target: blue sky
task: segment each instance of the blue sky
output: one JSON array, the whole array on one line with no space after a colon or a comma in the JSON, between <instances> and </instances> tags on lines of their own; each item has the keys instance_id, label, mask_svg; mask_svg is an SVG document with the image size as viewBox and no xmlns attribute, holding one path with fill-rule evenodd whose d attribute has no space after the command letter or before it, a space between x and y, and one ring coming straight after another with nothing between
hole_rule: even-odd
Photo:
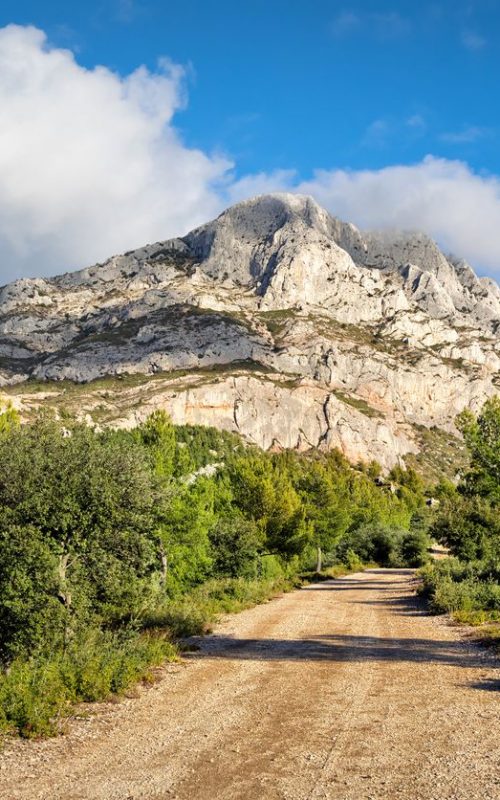
<instances>
[{"instance_id":1,"label":"blue sky","mask_svg":"<svg viewBox=\"0 0 500 800\"><path fill-rule=\"evenodd\" d=\"M32 75L13 69L0 88L4 116L16 94L15 115L22 101L33 126L25 148L39 153L28 174L41 168L49 193L60 186L47 166L55 155L58 176L65 172L61 151L86 168L81 178L71 165L72 194L62 182L63 209L37 210L37 190L23 171L17 126L13 135L21 173L0 199L0 213L12 227L0 232L0 249L9 277L75 266L147 240L185 232L232 201L261 190L308 190L332 211L363 226L423 227L444 246L468 257L482 272L500 272L500 245L495 243L500 221L500 104L497 97L500 72L500 3L496 0L425 2L340 2L283 0L155 2L151 0L93 0L77 4L4 0L0 8L0 26L21 25L3 41L9 71L14 52L31 65ZM102 178L123 173L116 155L115 172L106 173L110 142L95 141L95 129L66 129L61 87L72 77L88 86L84 91L90 119L93 105L91 83L103 76L96 66L103 65L139 113L122 124L123 101L114 114L99 94L93 128L102 120L101 137L120 141L120 131L152 125L139 142L131 132L122 148L124 165L137 159L136 206L129 185L107 198ZM48 57L69 49L72 55L57 66L57 89ZM128 80L142 64L146 69L130 94ZM44 33L45 41L29 39L29 25ZM56 136L36 137L39 119L43 129L58 131ZM91 219L90 196L96 197L96 222ZM153 164L156 178L146 174L146 160ZM147 193L154 203L148 220ZM161 182L170 186L170 194L162 195ZM104 235L102 218L114 234ZM34 89L33 73L43 75ZM100 153L86 163L85 153ZM130 224L131 214L145 222Z\"/></svg>"}]
</instances>

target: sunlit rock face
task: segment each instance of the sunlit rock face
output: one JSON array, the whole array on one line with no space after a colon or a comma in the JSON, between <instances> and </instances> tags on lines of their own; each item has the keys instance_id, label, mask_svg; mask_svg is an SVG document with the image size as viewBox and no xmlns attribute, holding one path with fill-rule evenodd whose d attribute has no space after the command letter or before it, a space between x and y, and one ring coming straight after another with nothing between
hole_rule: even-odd
<instances>
[{"instance_id":1,"label":"sunlit rock face","mask_svg":"<svg viewBox=\"0 0 500 800\"><path fill-rule=\"evenodd\" d=\"M500 362L500 291L495 281L477 277L468 263L446 257L432 240L420 233L364 233L330 215L309 197L276 193L234 205L215 220L178 239L151 244L89 268L50 279L19 280L0 289L0 374L3 385L24 383L28 378L86 383L97 378L141 374L152 377L133 409L124 404L109 423L133 425L154 407L165 407L177 422L194 421L236 430L263 447L337 447L354 460L377 458L387 467L418 449L414 426L437 427L452 431L455 415L465 407L476 409L498 389ZM167 377L168 388L156 378Z\"/></svg>"}]
</instances>

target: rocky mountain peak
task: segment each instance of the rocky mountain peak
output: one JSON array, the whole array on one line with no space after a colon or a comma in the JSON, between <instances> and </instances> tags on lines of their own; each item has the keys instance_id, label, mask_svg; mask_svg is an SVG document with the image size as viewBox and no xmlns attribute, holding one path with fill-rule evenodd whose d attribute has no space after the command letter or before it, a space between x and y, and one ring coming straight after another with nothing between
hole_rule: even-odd
<instances>
[{"instance_id":1,"label":"rocky mountain peak","mask_svg":"<svg viewBox=\"0 0 500 800\"><path fill-rule=\"evenodd\" d=\"M195 260L199 262L204 273L217 280L229 280L240 286L256 286L268 280L279 251L291 250L302 241L323 236L328 237L330 233L331 217L311 197L282 193L277 193L258 197L238 203L224 212L215 220L195 230L183 238Z\"/></svg>"},{"instance_id":2,"label":"rocky mountain peak","mask_svg":"<svg viewBox=\"0 0 500 800\"><path fill-rule=\"evenodd\" d=\"M272 194L239 203L184 237L150 244L85 269L54 278L20 280L0 289L0 381L27 400L30 377L49 382L48 396L78 397L77 411L100 423L133 424L156 407L165 407L178 422L191 421L235 429L264 447L339 447L352 459L375 457L387 467L418 449L422 429L438 427L452 434L454 416L465 407L476 408L500 386L500 290L493 280L478 278L468 263L444 255L430 237L414 232L367 233L330 215L308 196ZM111 383L113 399L99 393L99 381L85 389L54 389L63 378L81 384L104 378ZM128 380L138 389L122 391Z\"/></svg>"}]
</instances>

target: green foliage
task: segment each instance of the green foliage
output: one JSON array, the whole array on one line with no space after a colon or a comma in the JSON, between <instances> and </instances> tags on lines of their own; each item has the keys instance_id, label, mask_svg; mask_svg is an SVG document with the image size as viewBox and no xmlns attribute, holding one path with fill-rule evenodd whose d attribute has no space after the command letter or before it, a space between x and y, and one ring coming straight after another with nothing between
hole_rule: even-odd
<instances>
[{"instance_id":1,"label":"green foliage","mask_svg":"<svg viewBox=\"0 0 500 800\"><path fill-rule=\"evenodd\" d=\"M344 536L339 543L338 552L340 559L346 563L355 556L363 563L375 563L387 567L399 567L403 566L416 567L422 566L428 559L428 551L430 544L430 540L425 530L419 529L407 530L402 528L384 525L377 523L371 523L362 526Z\"/></svg>"},{"instance_id":2,"label":"green foliage","mask_svg":"<svg viewBox=\"0 0 500 800\"><path fill-rule=\"evenodd\" d=\"M212 553L214 574L231 577L243 576L248 577L255 576L257 567L258 556L263 547L263 538L255 522L235 513L232 517L221 517L214 526L209 535Z\"/></svg>"},{"instance_id":3,"label":"green foliage","mask_svg":"<svg viewBox=\"0 0 500 800\"><path fill-rule=\"evenodd\" d=\"M489 497L494 503L500 503L500 397L496 396L486 401L480 414L476 417L469 411L465 411L458 417L457 424L463 435L471 457L471 469L464 479L462 489L464 493Z\"/></svg>"},{"instance_id":4,"label":"green foliage","mask_svg":"<svg viewBox=\"0 0 500 800\"><path fill-rule=\"evenodd\" d=\"M345 553L344 558L344 562L347 568L351 572L356 572L361 571L364 567L364 565L357 553L351 549L348 549Z\"/></svg>"},{"instance_id":5,"label":"green foliage","mask_svg":"<svg viewBox=\"0 0 500 800\"><path fill-rule=\"evenodd\" d=\"M457 558L450 558L432 564L422 570L421 575L423 579L423 590L430 598L431 608L438 613L462 611L500 611L500 562L495 565L490 561L464 561Z\"/></svg>"},{"instance_id":6,"label":"green foliage","mask_svg":"<svg viewBox=\"0 0 500 800\"><path fill-rule=\"evenodd\" d=\"M203 477L191 485L179 484L171 497L161 523L157 531L167 563L165 582L167 590L173 595L199 583L210 575L212 560L210 549L209 532L216 521L213 508L215 487L214 482Z\"/></svg>"},{"instance_id":7,"label":"green foliage","mask_svg":"<svg viewBox=\"0 0 500 800\"><path fill-rule=\"evenodd\" d=\"M73 702L98 700L122 692L147 673L150 666L173 654L171 638L203 632L219 613L240 610L291 587L316 554L327 556L334 569L359 569L366 560L382 563L420 563L426 541L422 487L413 475L398 471L396 492L378 485L380 470L376 464L357 470L339 453L300 455L296 453L270 454L245 445L234 435L194 426L174 427L164 412L157 412L134 431L96 431L66 416L63 421L44 415L24 427L11 412L0 416L0 664L0 729L15 729L27 737L54 733Z\"/></svg>"},{"instance_id":8,"label":"green foliage","mask_svg":"<svg viewBox=\"0 0 500 800\"><path fill-rule=\"evenodd\" d=\"M20 427L21 419L18 411L12 407L11 402L8 402L5 408L0 411L0 435Z\"/></svg>"},{"instance_id":9,"label":"green foliage","mask_svg":"<svg viewBox=\"0 0 500 800\"><path fill-rule=\"evenodd\" d=\"M321 552L331 552L340 537L346 530L350 521L348 509L348 499L347 482L327 468L324 464L314 462L303 469L298 481L298 486L304 509L306 522L309 526L310 538L317 551L317 571L321 571Z\"/></svg>"},{"instance_id":10,"label":"green foliage","mask_svg":"<svg viewBox=\"0 0 500 800\"><path fill-rule=\"evenodd\" d=\"M144 606L153 601L156 589L155 574L158 560L156 538L158 485L150 469L146 451L131 439L111 434L97 435L86 426L74 424L69 430L54 420L43 418L32 425L11 429L0 436L0 550L3 590L0 594L0 638L4 657L17 654L21 642L28 649L43 640L49 649L91 618L106 625L116 624L140 614Z\"/></svg>"},{"instance_id":11,"label":"green foliage","mask_svg":"<svg viewBox=\"0 0 500 800\"><path fill-rule=\"evenodd\" d=\"M492 557L500 552L500 520L496 504L492 504L480 496L464 496L458 493L454 497L446 498L442 501L439 513L432 526L432 533L437 540L450 548L453 554L464 560L472 560Z\"/></svg>"},{"instance_id":12,"label":"green foliage","mask_svg":"<svg viewBox=\"0 0 500 800\"><path fill-rule=\"evenodd\" d=\"M407 531L404 533L399 544L399 554L400 562L403 566L416 567L420 567L426 563L429 559L429 550L431 542L426 530L420 529Z\"/></svg>"},{"instance_id":13,"label":"green foliage","mask_svg":"<svg viewBox=\"0 0 500 800\"><path fill-rule=\"evenodd\" d=\"M166 413L162 411L155 411L149 417L144 424L136 430L136 434L139 441L146 446L152 459L155 473L161 478L168 480L172 476L176 459L176 439L174 427Z\"/></svg>"},{"instance_id":14,"label":"green foliage","mask_svg":"<svg viewBox=\"0 0 500 800\"><path fill-rule=\"evenodd\" d=\"M442 487L442 506L432 529L434 536L441 542L450 548L453 554L464 560L469 560L500 557L500 399L495 397L486 402L480 414L476 417L469 411L465 411L458 417L457 424L462 432L470 454L470 469L464 476L455 492L449 487Z\"/></svg>"},{"instance_id":15,"label":"green foliage","mask_svg":"<svg viewBox=\"0 0 500 800\"><path fill-rule=\"evenodd\" d=\"M252 453L235 461L230 471L230 478L235 504L240 511L255 522L264 539L266 550L289 558L302 552L307 544L309 531L305 523L305 512L299 496L286 469L279 460L273 460L264 453Z\"/></svg>"},{"instance_id":16,"label":"green foliage","mask_svg":"<svg viewBox=\"0 0 500 800\"><path fill-rule=\"evenodd\" d=\"M458 417L457 424L462 433L470 455L470 467L456 489L442 484L438 487L441 504L439 512L432 526L432 533L438 541L449 547L454 557L431 565L423 573L423 591L429 596L431 606L437 613L448 612L460 615L462 621L476 621L483 615L483 621L497 619L500 611L500 399L496 397L487 401L478 417L466 410Z\"/></svg>"},{"instance_id":17,"label":"green foliage","mask_svg":"<svg viewBox=\"0 0 500 800\"><path fill-rule=\"evenodd\" d=\"M0 535L0 658L7 659L42 646L44 642L50 641L53 645L62 640L62 635L68 624L69 612L59 598L58 558L40 531L30 526L12 526L7 530L3 530Z\"/></svg>"},{"instance_id":18,"label":"green foliage","mask_svg":"<svg viewBox=\"0 0 500 800\"><path fill-rule=\"evenodd\" d=\"M188 636L199 635L207 632L220 613L234 613L253 606L294 587L299 583L296 578L288 576L285 569L275 563L272 576L263 576L259 579L231 578L217 578L209 580L185 594L158 607L144 619L144 627L167 629L175 639Z\"/></svg>"},{"instance_id":19,"label":"green foliage","mask_svg":"<svg viewBox=\"0 0 500 800\"><path fill-rule=\"evenodd\" d=\"M27 739L56 733L59 719L68 710L71 700L71 695L63 680L61 673L59 656L53 660L49 658L14 661L10 666L8 673L0 677L0 716L4 730L15 730Z\"/></svg>"},{"instance_id":20,"label":"green foliage","mask_svg":"<svg viewBox=\"0 0 500 800\"><path fill-rule=\"evenodd\" d=\"M132 632L119 634L90 629L80 638L74 641L66 651L57 651L53 654L39 653L27 660L17 659L12 662L7 673L0 677L0 726L5 730L14 729L24 737L31 738L56 733L60 727L61 719L68 714L74 702L104 700L112 694L121 694L140 679L147 677L152 666L159 665L163 660L176 658L176 650L164 635L138 635Z\"/></svg>"}]
</instances>

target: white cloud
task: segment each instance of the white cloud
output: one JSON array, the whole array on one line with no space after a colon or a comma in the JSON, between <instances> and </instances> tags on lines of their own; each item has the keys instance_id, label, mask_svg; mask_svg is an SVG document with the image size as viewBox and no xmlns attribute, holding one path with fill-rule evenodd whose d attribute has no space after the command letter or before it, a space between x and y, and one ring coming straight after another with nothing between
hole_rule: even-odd
<instances>
[{"instance_id":1,"label":"white cloud","mask_svg":"<svg viewBox=\"0 0 500 800\"><path fill-rule=\"evenodd\" d=\"M338 36L351 33L361 25L361 19L359 15L351 11L346 10L341 12L333 19L331 28L333 33Z\"/></svg>"},{"instance_id":2,"label":"white cloud","mask_svg":"<svg viewBox=\"0 0 500 800\"><path fill-rule=\"evenodd\" d=\"M375 119L367 128L361 143L364 146L373 146L377 147L385 145L393 131L395 126L384 119Z\"/></svg>"},{"instance_id":3,"label":"white cloud","mask_svg":"<svg viewBox=\"0 0 500 800\"><path fill-rule=\"evenodd\" d=\"M469 144L475 142L484 137L490 135L490 130L488 129L476 126L467 126L458 131L452 131L441 134L440 139L445 142L452 144Z\"/></svg>"},{"instance_id":4,"label":"white cloud","mask_svg":"<svg viewBox=\"0 0 500 800\"><path fill-rule=\"evenodd\" d=\"M485 176L475 173L463 162L427 156L421 163L408 166L392 166L377 170L347 171L343 170L317 171L313 179L294 186L295 190L312 195L334 214L355 223L362 228L392 228L419 229L436 239L444 249L465 258L484 271L500 276L500 238L498 234L500 219L500 178L496 176Z\"/></svg>"},{"instance_id":5,"label":"white cloud","mask_svg":"<svg viewBox=\"0 0 500 800\"><path fill-rule=\"evenodd\" d=\"M407 118L405 121L406 126L416 132L424 132L427 128L427 123L425 119L422 115L417 113Z\"/></svg>"},{"instance_id":6,"label":"white cloud","mask_svg":"<svg viewBox=\"0 0 500 800\"><path fill-rule=\"evenodd\" d=\"M0 30L0 283L24 275L52 274L92 263L132 247L184 233L214 216L230 203L257 194L279 190L310 193L334 214L367 228L400 227L425 230L445 248L467 258L474 266L500 274L500 177L476 174L464 162L428 157L419 164L358 171L317 171L311 180L301 182L293 169L234 178L229 160L186 147L173 125L174 114L186 104L183 69L163 59L154 74L142 67L124 78L100 66L88 71L77 64L71 51L51 48L40 30L12 26ZM406 125L420 127L420 117L406 119Z\"/></svg>"},{"instance_id":7,"label":"white cloud","mask_svg":"<svg viewBox=\"0 0 500 800\"><path fill-rule=\"evenodd\" d=\"M373 148L388 148L396 141L413 141L423 136L427 133L427 124L424 118L421 114L414 114L406 118L392 116L387 118L378 118L371 122L367 127L360 143L362 147Z\"/></svg>"},{"instance_id":8,"label":"white cloud","mask_svg":"<svg viewBox=\"0 0 500 800\"><path fill-rule=\"evenodd\" d=\"M258 195L280 191L287 191L294 192L298 182L297 174L295 170L277 170L271 173L264 172L245 176L227 185L224 195L226 206Z\"/></svg>"},{"instance_id":9,"label":"white cloud","mask_svg":"<svg viewBox=\"0 0 500 800\"><path fill-rule=\"evenodd\" d=\"M482 271L500 277L500 239L498 232L500 221L500 177L478 175L464 162L429 156L415 165L398 165L375 170L317 170L311 180L299 182L293 171L283 171L246 178L231 185L228 199L232 202L264 192L287 191L311 195L335 216L354 223L362 229L392 229L421 230L436 240L444 250L464 258Z\"/></svg>"},{"instance_id":10,"label":"white cloud","mask_svg":"<svg viewBox=\"0 0 500 800\"><path fill-rule=\"evenodd\" d=\"M471 51L477 51L481 50L486 46L487 42L485 37L472 30L466 30L462 32L462 43L465 48Z\"/></svg>"},{"instance_id":11,"label":"white cloud","mask_svg":"<svg viewBox=\"0 0 500 800\"><path fill-rule=\"evenodd\" d=\"M15 26L0 29L0 233L1 283L23 274L46 274L86 264L146 242L182 233L217 213L222 206L219 184L226 181L231 164L225 159L185 147L172 124L173 114L186 103L182 68L163 59L153 74L143 67L123 78L101 66L88 71L77 64L71 51L51 48L40 29Z\"/></svg>"},{"instance_id":12,"label":"white cloud","mask_svg":"<svg viewBox=\"0 0 500 800\"><path fill-rule=\"evenodd\" d=\"M412 26L410 20L397 12L356 12L346 9L337 14L333 19L331 25L332 34L339 37L368 31L381 39L387 39L398 38L410 32Z\"/></svg>"}]
</instances>

